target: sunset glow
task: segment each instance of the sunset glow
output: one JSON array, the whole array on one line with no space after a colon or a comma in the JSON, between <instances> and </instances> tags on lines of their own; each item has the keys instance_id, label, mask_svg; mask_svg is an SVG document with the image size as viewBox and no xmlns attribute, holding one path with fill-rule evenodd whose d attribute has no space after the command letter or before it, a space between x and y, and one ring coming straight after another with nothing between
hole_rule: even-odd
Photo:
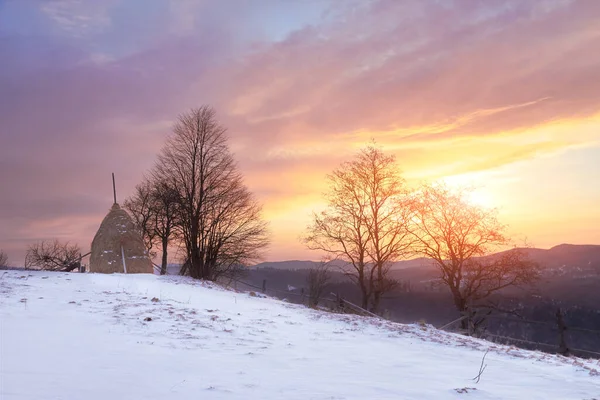
<instances>
[{"instance_id":1,"label":"sunset glow","mask_svg":"<svg viewBox=\"0 0 600 400\"><path fill-rule=\"evenodd\" d=\"M126 1L83 2L79 1L0 2L1 69L0 74L0 216L0 244L14 264L21 264L27 245L37 240L56 238L79 243L86 252L99 224L112 203L111 171L116 173L119 200L127 198L153 162L178 113L203 104L211 104L229 133L231 146L247 184L261 202L273 236L267 259L319 259L320 254L307 250L299 240L313 213L323 208L327 174L373 139L386 153L395 155L409 186L440 180L451 186L473 186L472 202L496 209L514 238L544 249L561 243L600 244L600 1L441 2L381 0L369 1Z\"/></svg>"}]
</instances>

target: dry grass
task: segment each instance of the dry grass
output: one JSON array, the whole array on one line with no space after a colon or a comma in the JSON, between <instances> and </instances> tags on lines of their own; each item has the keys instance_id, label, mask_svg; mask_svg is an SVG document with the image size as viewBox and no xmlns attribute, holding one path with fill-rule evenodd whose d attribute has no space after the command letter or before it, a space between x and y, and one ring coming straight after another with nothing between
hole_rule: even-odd
<instances>
[{"instance_id":1,"label":"dry grass","mask_svg":"<svg viewBox=\"0 0 600 400\"><path fill-rule=\"evenodd\" d=\"M125 273L123 263L122 248L125 256L126 273L153 273L153 267L141 237L136 228L129 214L115 203L107 215L102 222L98 231L92 242L90 261L90 272L107 273Z\"/></svg>"}]
</instances>

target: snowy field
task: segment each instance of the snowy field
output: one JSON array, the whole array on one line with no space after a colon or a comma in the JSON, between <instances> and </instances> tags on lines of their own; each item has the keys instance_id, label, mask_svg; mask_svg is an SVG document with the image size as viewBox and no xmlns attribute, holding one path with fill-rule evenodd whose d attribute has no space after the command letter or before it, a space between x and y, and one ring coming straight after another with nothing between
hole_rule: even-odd
<instances>
[{"instance_id":1,"label":"snowy field","mask_svg":"<svg viewBox=\"0 0 600 400\"><path fill-rule=\"evenodd\" d=\"M160 277L148 275L112 275L10 271L0 273L0 400L63 399L67 400L172 399L551 399L600 400L600 363L521 350L440 332L430 327L397 324L359 317L318 312L277 300L228 291L213 285L177 277ZM478 384L471 379L478 374L483 354L488 350L487 367Z\"/></svg>"}]
</instances>

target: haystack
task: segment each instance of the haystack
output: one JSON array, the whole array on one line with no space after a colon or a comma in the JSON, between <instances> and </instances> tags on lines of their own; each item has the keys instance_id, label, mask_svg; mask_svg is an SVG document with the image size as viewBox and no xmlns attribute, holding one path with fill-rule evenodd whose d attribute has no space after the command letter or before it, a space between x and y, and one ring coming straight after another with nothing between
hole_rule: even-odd
<instances>
[{"instance_id":1,"label":"haystack","mask_svg":"<svg viewBox=\"0 0 600 400\"><path fill-rule=\"evenodd\" d=\"M101 223L100 227L93 240L91 247L90 263L89 268L90 272L107 273L153 273L153 266L149 258L148 253L138 232L132 219L126 211L120 208L118 204L114 203L110 211Z\"/></svg>"}]
</instances>

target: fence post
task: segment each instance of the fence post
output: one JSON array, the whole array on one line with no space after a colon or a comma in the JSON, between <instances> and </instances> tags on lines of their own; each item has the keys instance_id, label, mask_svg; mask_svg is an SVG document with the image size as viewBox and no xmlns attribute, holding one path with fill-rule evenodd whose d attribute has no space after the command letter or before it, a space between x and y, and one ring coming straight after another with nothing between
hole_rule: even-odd
<instances>
[{"instance_id":1,"label":"fence post","mask_svg":"<svg viewBox=\"0 0 600 400\"><path fill-rule=\"evenodd\" d=\"M469 337L473 336L474 327L473 326L473 314L471 309L470 306L467 310L467 316L468 314L467 322L468 320L467 330L467 334Z\"/></svg>"},{"instance_id":2,"label":"fence post","mask_svg":"<svg viewBox=\"0 0 600 400\"><path fill-rule=\"evenodd\" d=\"M562 312L559 307L556 312L557 323L559 336L559 344L558 353L564 356L568 356L570 352L565 339L565 332L567 329L566 325L564 321Z\"/></svg>"},{"instance_id":3,"label":"fence post","mask_svg":"<svg viewBox=\"0 0 600 400\"><path fill-rule=\"evenodd\" d=\"M265 279L263 279L262 288L262 293L266 293L266 284L267 280Z\"/></svg>"},{"instance_id":4,"label":"fence post","mask_svg":"<svg viewBox=\"0 0 600 400\"><path fill-rule=\"evenodd\" d=\"M460 318L453 321L437 329L441 330L444 330L449 327L467 318L464 314L463 316L460 317Z\"/></svg>"},{"instance_id":5,"label":"fence post","mask_svg":"<svg viewBox=\"0 0 600 400\"><path fill-rule=\"evenodd\" d=\"M338 309L338 310L343 312L344 310L344 302L339 293L336 293L336 301Z\"/></svg>"}]
</instances>

